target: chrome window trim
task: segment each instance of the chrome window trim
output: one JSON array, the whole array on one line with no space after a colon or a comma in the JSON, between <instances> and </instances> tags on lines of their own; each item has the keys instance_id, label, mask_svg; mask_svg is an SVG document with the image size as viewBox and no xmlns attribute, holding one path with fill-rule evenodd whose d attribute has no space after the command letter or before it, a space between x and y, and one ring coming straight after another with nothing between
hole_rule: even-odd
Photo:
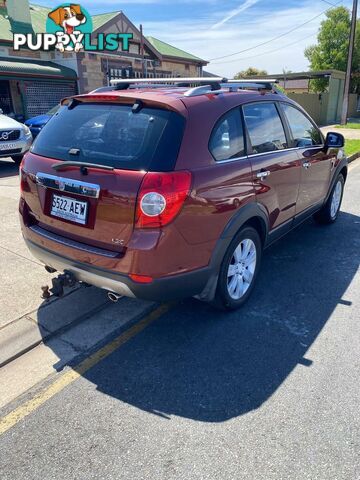
<instances>
[{"instance_id":1,"label":"chrome window trim","mask_svg":"<svg viewBox=\"0 0 360 480\"><path fill-rule=\"evenodd\" d=\"M292 147L284 149L265 152L255 154L251 154L244 156L228 159L217 161L213 160L215 164L226 163L250 158L255 157L273 154L283 152L293 151L300 150L306 150L319 149L324 148L324 145L316 145L318 146L302 147Z\"/></svg>"},{"instance_id":2,"label":"chrome window trim","mask_svg":"<svg viewBox=\"0 0 360 480\"><path fill-rule=\"evenodd\" d=\"M100 192L100 187L99 185L76 180L38 172L36 175L36 183L40 186L52 189L61 192L71 193L79 195L86 197L95 198L99 198Z\"/></svg>"},{"instance_id":3,"label":"chrome window trim","mask_svg":"<svg viewBox=\"0 0 360 480\"><path fill-rule=\"evenodd\" d=\"M240 160L246 159L249 157L247 156L241 156L239 157L233 158L222 160L217 160L219 161L214 160L214 163L217 164L228 163Z\"/></svg>"},{"instance_id":4,"label":"chrome window trim","mask_svg":"<svg viewBox=\"0 0 360 480\"><path fill-rule=\"evenodd\" d=\"M284 149L279 150L275 150L267 152L265 152L254 154L249 154L248 157L254 157L266 155L283 152L301 150L308 150L324 148L323 144L318 146L302 147L292 147Z\"/></svg>"}]
</instances>

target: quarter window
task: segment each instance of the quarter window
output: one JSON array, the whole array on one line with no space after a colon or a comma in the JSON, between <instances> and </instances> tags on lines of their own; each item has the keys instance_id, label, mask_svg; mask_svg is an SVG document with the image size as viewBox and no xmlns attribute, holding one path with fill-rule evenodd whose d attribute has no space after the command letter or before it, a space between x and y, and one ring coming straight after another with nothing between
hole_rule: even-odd
<instances>
[{"instance_id":1,"label":"quarter window","mask_svg":"<svg viewBox=\"0 0 360 480\"><path fill-rule=\"evenodd\" d=\"M212 133L209 144L209 149L216 161L221 161L244 156L245 152L244 147L244 138L242 125L240 116L240 112L238 109L234 109L223 116L215 127Z\"/></svg>"},{"instance_id":2,"label":"quarter window","mask_svg":"<svg viewBox=\"0 0 360 480\"><path fill-rule=\"evenodd\" d=\"M288 120L294 143L294 147L306 147L316 145L323 145L323 140L322 135L320 132L305 115L296 108L288 104L282 104L286 116Z\"/></svg>"},{"instance_id":3,"label":"quarter window","mask_svg":"<svg viewBox=\"0 0 360 480\"><path fill-rule=\"evenodd\" d=\"M253 154L275 151L284 149L288 147L284 129L278 112L274 103L257 103L255 104L250 104L243 107L245 121L252 146Z\"/></svg>"}]
</instances>

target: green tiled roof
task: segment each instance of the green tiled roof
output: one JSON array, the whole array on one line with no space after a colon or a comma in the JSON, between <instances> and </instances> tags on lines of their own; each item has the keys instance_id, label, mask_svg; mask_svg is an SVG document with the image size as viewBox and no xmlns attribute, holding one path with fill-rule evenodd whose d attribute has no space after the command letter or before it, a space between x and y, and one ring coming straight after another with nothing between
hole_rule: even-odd
<instances>
[{"instance_id":1,"label":"green tiled roof","mask_svg":"<svg viewBox=\"0 0 360 480\"><path fill-rule=\"evenodd\" d=\"M118 11L119 12L114 12L101 14L92 16L93 24L93 30L96 30L109 21L116 17L120 12Z\"/></svg>"},{"instance_id":2,"label":"green tiled roof","mask_svg":"<svg viewBox=\"0 0 360 480\"><path fill-rule=\"evenodd\" d=\"M48 13L53 9L37 5L30 5L30 10L33 28L35 33L45 33L46 29L46 22L48 17Z\"/></svg>"},{"instance_id":3,"label":"green tiled roof","mask_svg":"<svg viewBox=\"0 0 360 480\"><path fill-rule=\"evenodd\" d=\"M46 24L47 16L51 9L36 5L30 5L30 11L33 29L35 33L45 33L45 28ZM15 30L17 25L12 25L10 20L7 16L7 12L6 8L0 7L0 40L12 40L13 36L13 26Z\"/></svg>"},{"instance_id":4,"label":"green tiled roof","mask_svg":"<svg viewBox=\"0 0 360 480\"><path fill-rule=\"evenodd\" d=\"M179 58L199 61L204 63L204 60L191 54L187 52L177 48L169 44L151 36L148 36L147 39L159 52L161 54L165 56L177 57Z\"/></svg>"},{"instance_id":5,"label":"green tiled roof","mask_svg":"<svg viewBox=\"0 0 360 480\"><path fill-rule=\"evenodd\" d=\"M60 78L70 78L75 80L77 79L77 75L75 71L64 66L51 62L46 62L38 60L23 60L6 57L0 57L0 76L4 73L7 75L21 76L22 75L33 75L45 77Z\"/></svg>"},{"instance_id":6,"label":"green tiled roof","mask_svg":"<svg viewBox=\"0 0 360 480\"><path fill-rule=\"evenodd\" d=\"M30 4L30 11L33 29L35 33L45 33L48 14L52 9L34 4ZM16 25L12 26L8 17L6 8L0 7L0 39L5 40L12 40L13 36L13 27L16 29ZM120 13L118 12L111 12L113 13L108 13L96 15L92 16L94 30L99 28Z\"/></svg>"}]
</instances>

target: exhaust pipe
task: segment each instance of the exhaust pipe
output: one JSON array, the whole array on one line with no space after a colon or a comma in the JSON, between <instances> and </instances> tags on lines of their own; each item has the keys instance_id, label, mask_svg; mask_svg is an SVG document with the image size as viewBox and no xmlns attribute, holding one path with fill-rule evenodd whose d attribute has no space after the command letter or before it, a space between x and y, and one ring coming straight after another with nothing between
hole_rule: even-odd
<instances>
[{"instance_id":1,"label":"exhaust pipe","mask_svg":"<svg viewBox=\"0 0 360 480\"><path fill-rule=\"evenodd\" d=\"M118 302L119 299L123 296L113 292L108 292L108 299L112 302L114 303Z\"/></svg>"}]
</instances>

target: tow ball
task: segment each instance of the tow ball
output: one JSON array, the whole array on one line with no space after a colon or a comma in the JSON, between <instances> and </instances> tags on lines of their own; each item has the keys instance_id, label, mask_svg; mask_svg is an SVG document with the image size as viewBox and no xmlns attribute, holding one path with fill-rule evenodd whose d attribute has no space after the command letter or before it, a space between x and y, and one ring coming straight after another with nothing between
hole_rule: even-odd
<instances>
[{"instance_id":1,"label":"tow ball","mask_svg":"<svg viewBox=\"0 0 360 480\"><path fill-rule=\"evenodd\" d=\"M52 288L49 288L49 286L41 286L42 293L41 297L45 300L47 300L50 298L51 294L57 297L62 297L64 294L64 287L73 287L76 285L77 281L73 273L68 271L64 271L64 273L60 274L56 277L52 279Z\"/></svg>"}]
</instances>

